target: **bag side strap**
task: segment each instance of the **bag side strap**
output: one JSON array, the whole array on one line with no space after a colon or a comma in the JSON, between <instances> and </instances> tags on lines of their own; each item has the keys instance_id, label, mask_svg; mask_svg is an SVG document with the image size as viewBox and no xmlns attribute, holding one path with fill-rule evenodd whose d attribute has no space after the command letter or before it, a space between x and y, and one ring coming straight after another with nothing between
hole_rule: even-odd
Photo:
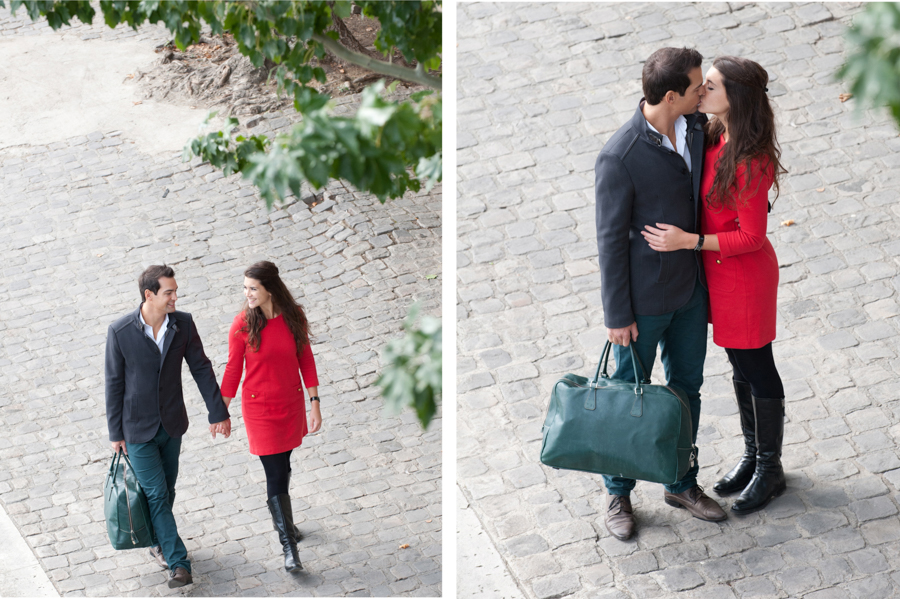
<instances>
[{"instance_id":1,"label":"bag side strap","mask_svg":"<svg viewBox=\"0 0 900 599\"><path fill-rule=\"evenodd\" d=\"M631 411L630 416L638 418L642 416L643 406L643 393L637 393L636 391L635 397Z\"/></svg>"}]
</instances>

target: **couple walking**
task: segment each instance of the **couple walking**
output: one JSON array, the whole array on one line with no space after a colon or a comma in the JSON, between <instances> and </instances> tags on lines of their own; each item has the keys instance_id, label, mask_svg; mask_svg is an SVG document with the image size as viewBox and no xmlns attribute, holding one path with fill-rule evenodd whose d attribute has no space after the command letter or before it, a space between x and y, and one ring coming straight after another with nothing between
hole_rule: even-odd
<instances>
[{"instance_id":1,"label":"couple walking","mask_svg":"<svg viewBox=\"0 0 900 599\"><path fill-rule=\"evenodd\" d=\"M650 55L642 70L643 97L632 119L615 133L602 150L595 165L596 224L605 322L618 368L612 378L634 380L629 343L650 372L659 346L668 384L682 389L689 399L694 445L698 431L708 323L713 324L713 342L724 349L733 368L733 381L745 446L743 457L713 487L718 494L740 493L730 511L742 515L759 510L787 488L781 462L784 414L784 389L774 362L771 343L775 337L778 262L767 234L768 192L782 174L772 109L767 96L768 73L757 63L736 56L717 57L703 79L701 55L694 49L663 48ZM723 508L697 485L698 461L679 482L665 486L664 501L703 520L720 521L727 517ZM609 496L605 524L611 535L624 541L636 531L630 495L636 481L615 476L603 476Z\"/></svg>"},{"instance_id":2,"label":"couple walking","mask_svg":"<svg viewBox=\"0 0 900 599\"><path fill-rule=\"evenodd\" d=\"M181 383L182 359L186 362L208 408L211 435L231 436L229 405L237 390L246 364L241 406L251 454L259 456L265 470L269 510L285 556L285 568L291 572L302 568L296 549L301 534L294 524L289 493L290 455L308 432L316 432L322 423L317 392L317 374L304 312L281 280L276 265L263 261L252 265L244 274L245 306L232 323L229 334L228 360L220 389L191 315L174 309L178 292L173 269L167 266L150 266L139 277L141 305L109 326L105 356L106 408L109 436L113 450L125 452L146 495L157 544L149 550L161 567L168 569L170 589L192 583L191 568L186 548L178 534L173 513L181 440L189 425ZM310 393L309 424L305 409L303 382Z\"/></svg>"}]
</instances>

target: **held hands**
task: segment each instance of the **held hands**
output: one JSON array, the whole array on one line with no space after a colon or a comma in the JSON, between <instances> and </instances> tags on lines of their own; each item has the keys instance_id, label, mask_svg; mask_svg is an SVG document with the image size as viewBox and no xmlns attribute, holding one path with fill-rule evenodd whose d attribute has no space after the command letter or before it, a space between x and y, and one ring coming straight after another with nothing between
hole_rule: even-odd
<instances>
[{"instance_id":1,"label":"held hands","mask_svg":"<svg viewBox=\"0 0 900 599\"><path fill-rule=\"evenodd\" d=\"M656 228L649 225L645 226L646 231L641 231L641 233L652 249L659 252L666 252L687 249L693 249L697 243L697 238L696 234L687 233L677 226L659 223L656 223Z\"/></svg>"},{"instance_id":2,"label":"held hands","mask_svg":"<svg viewBox=\"0 0 900 599\"><path fill-rule=\"evenodd\" d=\"M636 322L627 327L615 329L608 328L608 340L614 344L628 347L632 341L638 339L638 330Z\"/></svg>"},{"instance_id":3,"label":"held hands","mask_svg":"<svg viewBox=\"0 0 900 599\"><path fill-rule=\"evenodd\" d=\"M308 424L309 433L315 433L320 429L322 422L322 418L318 401L311 401L310 414Z\"/></svg>"},{"instance_id":4,"label":"held hands","mask_svg":"<svg viewBox=\"0 0 900 599\"><path fill-rule=\"evenodd\" d=\"M226 438L230 437L231 429L231 424L230 419L217 423L210 424L209 429L214 439L215 439L217 433L222 435ZM233 398L223 396L222 398L226 408L229 406Z\"/></svg>"},{"instance_id":5,"label":"held hands","mask_svg":"<svg viewBox=\"0 0 900 599\"><path fill-rule=\"evenodd\" d=\"M213 438L215 439L217 433L222 434L226 438L230 437L231 431L231 423L230 418L224 421L217 423L210 424L209 429L211 433Z\"/></svg>"}]
</instances>

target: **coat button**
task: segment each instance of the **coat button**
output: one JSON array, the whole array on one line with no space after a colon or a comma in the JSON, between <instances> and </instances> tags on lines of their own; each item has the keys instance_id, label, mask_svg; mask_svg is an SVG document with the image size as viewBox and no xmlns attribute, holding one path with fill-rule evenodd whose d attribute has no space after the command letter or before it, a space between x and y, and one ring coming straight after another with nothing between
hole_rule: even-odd
<instances>
[{"instance_id":1,"label":"coat button","mask_svg":"<svg viewBox=\"0 0 900 599\"><path fill-rule=\"evenodd\" d=\"M255 398L255 395L251 395L251 398Z\"/></svg>"},{"instance_id":2,"label":"coat button","mask_svg":"<svg viewBox=\"0 0 900 599\"><path fill-rule=\"evenodd\" d=\"M717 264L721 264L721 260L717 259L716 262Z\"/></svg>"}]
</instances>

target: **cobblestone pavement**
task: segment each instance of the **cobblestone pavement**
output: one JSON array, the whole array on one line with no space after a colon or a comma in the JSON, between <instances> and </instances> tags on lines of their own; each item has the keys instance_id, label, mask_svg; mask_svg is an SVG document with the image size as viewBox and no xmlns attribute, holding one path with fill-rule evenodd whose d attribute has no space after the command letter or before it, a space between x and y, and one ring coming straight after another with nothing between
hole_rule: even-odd
<instances>
[{"instance_id":1,"label":"cobblestone pavement","mask_svg":"<svg viewBox=\"0 0 900 599\"><path fill-rule=\"evenodd\" d=\"M900 596L900 463L896 443L900 439L898 259L900 137L883 109L853 117L853 101L842 104L832 75L844 58L843 31L860 4L484 4L458 5L458 268L459 409L458 472L463 491L526 597L731 597L879 598ZM634 498L640 533L625 544L610 537L603 524L605 494L600 476L552 470L539 465L540 431L552 386L564 372L592 373L605 340L594 228L593 165L602 145L633 113L640 94L641 61L660 46L696 45L709 64L716 55L736 54L760 61L770 72L784 162L790 172L769 221L769 234L780 260L779 323L775 354L786 385L788 419L784 451L789 491L761 513L716 524L699 521L664 505L660 486L639 482ZM742 446L727 359L710 338L699 440L702 484L708 487L733 464Z\"/></svg>"},{"instance_id":2,"label":"cobblestone pavement","mask_svg":"<svg viewBox=\"0 0 900 599\"><path fill-rule=\"evenodd\" d=\"M329 199L311 209L302 200L270 213L249 184L198 162L182 163L179 157L150 155L117 132L103 131L42 146L22 146L0 150L0 211L2 271L0 328L0 425L7 433L0 440L0 501L62 595L209 595L432 596L441 594L441 418L423 432L411 412L388 415L374 385L382 344L398 334L411 301L420 300L426 313L440 314L440 279L426 280L425 275L440 274L441 188L385 204L333 182ZM241 303L242 270L258 259L272 259L308 311L319 370L324 426L295 452L292 492L295 517L305 538L299 546L304 573L287 574L265 502L265 476L258 459L249 453L237 398L232 406L233 436L210 440L204 404L186 368L183 376L191 428L184 438L175 515L193 563L194 585L168 590L165 575L143 550L115 552L109 545L103 515L102 487L110 456L104 409L103 354L107 324L137 305L136 276L150 263L172 264L182 292L178 307L193 314L216 371L221 378L227 355L227 330ZM0 10L1 34L61 35L39 25L20 24ZM116 36L131 36L129 31L110 32L100 26L65 32L115 47ZM268 132L289 125L289 116L274 115L259 126ZM167 37L158 28L137 34L150 43Z\"/></svg>"}]
</instances>

